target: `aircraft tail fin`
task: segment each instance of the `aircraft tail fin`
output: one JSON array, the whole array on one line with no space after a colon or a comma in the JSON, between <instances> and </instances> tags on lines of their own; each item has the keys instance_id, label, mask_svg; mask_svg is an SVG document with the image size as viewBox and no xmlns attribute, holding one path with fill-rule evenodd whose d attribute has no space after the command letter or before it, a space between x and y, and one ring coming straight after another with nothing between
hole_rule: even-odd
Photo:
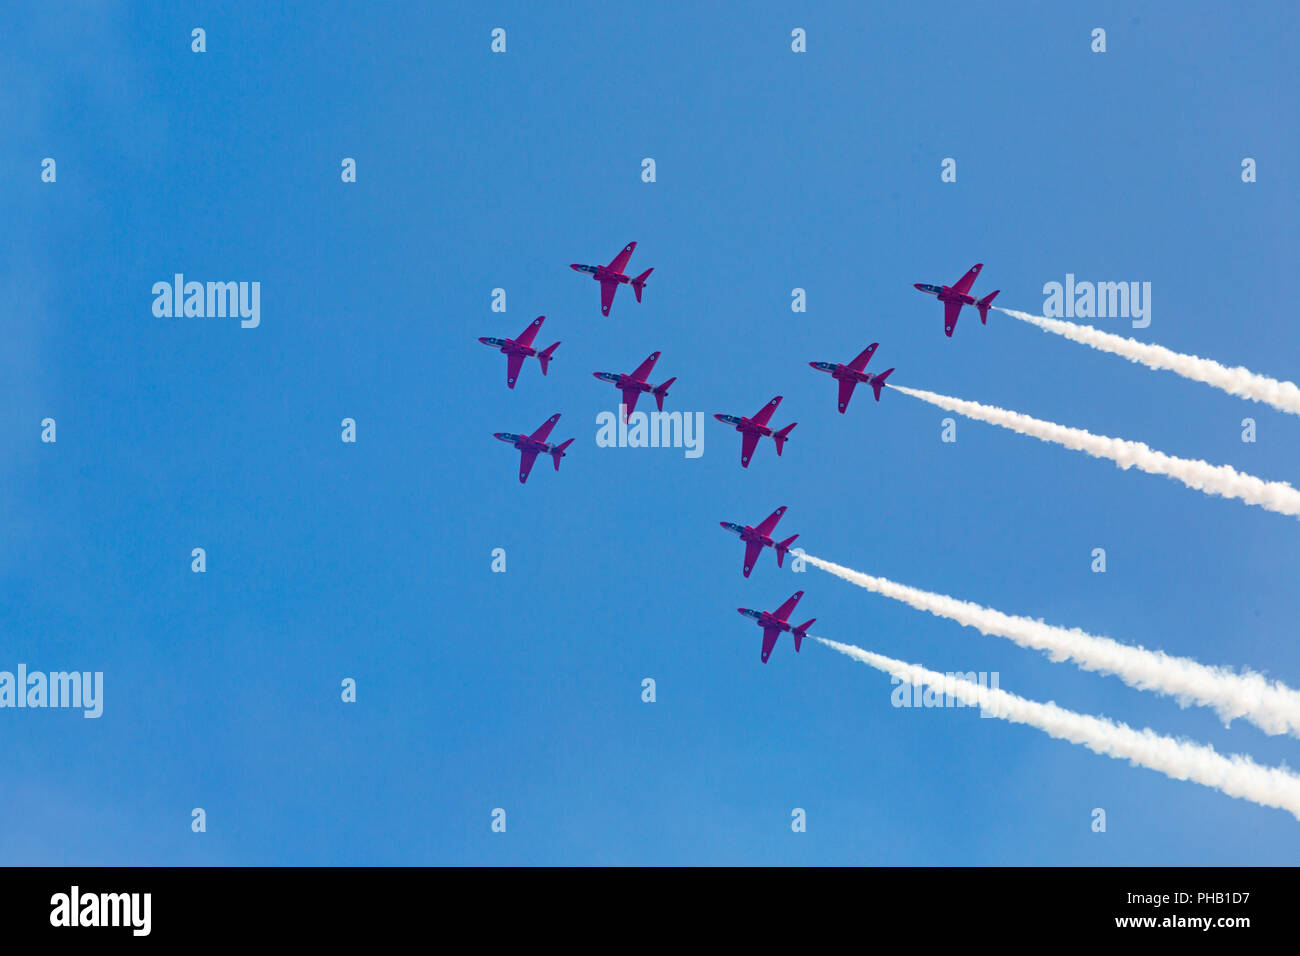
<instances>
[{"instance_id":1,"label":"aircraft tail fin","mask_svg":"<svg viewBox=\"0 0 1300 956\"><path fill-rule=\"evenodd\" d=\"M800 535L796 534L783 541L776 544L776 551L778 567L782 566L783 559L785 555L789 550L791 545Z\"/></svg>"},{"instance_id":2,"label":"aircraft tail fin","mask_svg":"<svg viewBox=\"0 0 1300 956\"><path fill-rule=\"evenodd\" d=\"M788 438L790 433L797 423L792 423L774 434L773 438L775 442L778 456L782 454L784 443Z\"/></svg>"},{"instance_id":3,"label":"aircraft tail fin","mask_svg":"<svg viewBox=\"0 0 1300 956\"><path fill-rule=\"evenodd\" d=\"M808 629L815 623L816 619L814 618L792 629L792 634L794 641L796 653L800 651L802 639L807 636Z\"/></svg>"},{"instance_id":4,"label":"aircraft tail fin","mask_svg":"<svg viewBox=\"0 0 1300 956\"><path fill-rule=\"evenodd\" d=\"M553 356L554 352L559 346L561 342L556 342L549 347L538 354L538 359L540 363L542 374L546 375L549 363Z\"/></svg>"},{"instance_id":5,"label":"aircraft tail fin","mask_svg":"<svg viewBox=\"0 0 1300 956\"><path fill-rule=\"evenodd\" d=\"M641 302L642 298L642 293L648 278L654 270L650 268L638 276L632 279L631 283L637 302Z\"/></svg>"},{"instance_id":6,"label":"aircraft tail fin","mask_svg":"<svg viewBox=\"0 0 1300 956\"><path fill-rule=\"evenodd\" d=\"M553 458L555 471L560 470L560 461L565 455L565 449L575 440L571 438L553 448L550 453Z\"/></svg>"},{"instance_id":7,"label":"aircraft tail fin","mask_svg":"<svg viewBox=\"0 0 1300 956\"><path fill-rule=\"evenodd\" d=\"M895 369L891 368L876 376L872 380L871 385L873 389L876 401L880 401L881 393L887 378Z\"/></svg>"},{"instance_id":8,"label":"aircraft tail fin","mask_svg":"<svg viewBox=\"0 0 1300 956\"><path fill-rule=\"evenodd\" d=\"M987 317L991 302L999 294L1000 290L996 290L977 302L976 305L979 312L982 324L987 324Z\"/></svg>"},{"instance_id":9,"label":"aircraft tail fin","mask_svg":"<svg viewBox=\"0 0 1300 956\"><path fill-rule=\"evenodd\" d=\"M657 403L658 410L662 412L664 398L667 396L669 387L676 381L676 376L665 381L654 389L653 393Z\"/></svg>"}]
</instances>

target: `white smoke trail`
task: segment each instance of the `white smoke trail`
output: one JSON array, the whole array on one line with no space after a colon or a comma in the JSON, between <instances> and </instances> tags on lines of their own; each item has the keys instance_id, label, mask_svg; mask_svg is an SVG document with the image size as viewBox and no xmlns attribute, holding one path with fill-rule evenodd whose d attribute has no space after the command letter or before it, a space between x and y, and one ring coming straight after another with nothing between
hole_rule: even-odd
<instances>
[{"instance_id":1,"label":"white smoke trail","mask_svg":"<svg viewBox=\"0 0 1300 956\"><path fill-rule=\"evenodd\" d=\"M1098 350L1121 356L1156 370L1169 370L1186 378L1213 386L1235 396L1267 404L1281 411L1300 415L1300 387L1289 381L1282 381L1252 372L1244 367L1228 367L1212 360L1176 352L1164 347L1101 331L1093 327L994 306L999 311L1048 331Z\"/></svg>"},{"instance_id":2,"label":"white smoke trail","mask_svg":"<svg viewBox=\"0 0 1300 956\"><path fill-rule=\"evenodd\" d=\"M1053 661L1072 660L1082 669L1117 676L1132 687L1175 697L1182 707L1192 703L1215 709L1226 724L1237 718L1247 719L1271 735L1287 733L1300 737L1300 692L1252 671L1236 672L1227 668L1207 666L1196 661L1122 643L1075 628L1056 627L1031 618L1009 615L977 604L874 577L805 553L802 559L853 584L927 612L976 629L983 634L1008 638L1018 645L1047 652Z\"/></svg>"},{"instance_id":3,"label":"white smoke trail","mask_svg":"<svg viewBox=\"0 0 1300 956\"><path fill-rule=\"evenodd\" d=\"M1144 443L1097 435L1084 430L1037 419L1017 412L902 386L886 385L895 390L972 419L992 424L1096 457L1112 460L1122 469L1137 468L1142 471L1176 479L1191 488L1210 494L1233 498L1282 514L1300 517L1300 491L1285 482L1264 480L1224 465L1212 465L1204 461L1178 458L1152 449Z\"/></svg>"},{"instance_id":4,"label":"white smoke trail","mask_svg":"<svg viewBox=\"0 0 1300 956\"><path fill-rule=\"evenodd\" d=\"M1122 723L1067 710L1052 703L1038 703L996 688L990 688L817 636L817 641L852 658L921 688L927 685L969 705L977 705L995 717L1037 728L1051 736L1085 746L1095 752L1157 771L1177 780L1189 780L1263 806L1284 809L1300 820L1300 778L1283 768L1265 767L1242 755L1220 755L1213 747L1162 735L1148 728L1137 730Z\"/></svg>"}]
</instances>

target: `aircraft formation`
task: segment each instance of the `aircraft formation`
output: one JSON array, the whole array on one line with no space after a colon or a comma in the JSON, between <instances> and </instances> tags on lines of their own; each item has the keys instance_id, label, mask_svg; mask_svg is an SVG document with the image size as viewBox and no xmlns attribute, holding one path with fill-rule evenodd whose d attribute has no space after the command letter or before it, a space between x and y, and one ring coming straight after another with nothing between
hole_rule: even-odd
<instances>
[{"instance_id":1,"label":"aircraft formation","mask_svg":"<svg viewBox=\"0 0 1300 956\"><path fill-rule=\"evenodd\" d=\"M545 316L539 316L515 338L479 337L479 342L507 355L507 388L514 389L526 358L537 357L543 375L547 374L549 364L561 342L557 342L539 351L533 344L545 320ZM493 434L494 438L510 444L521 453L519 482L526 483L538 456L544 453L552 456L556 472L573 438L552 445L547 439L561 416L557 412L530 434L499 432ZM572 264L573 270L591 274L601 285L601 312L608 317L619 284L630 284L639 303L652 267L632 279L623 272L637 244L631 241L607 266ZM657 350L629 375L601 372L593 373L596 378L613 383L622 391L625 419L633 411L638 397L644 392L653 393L660 411L670 386L677 380L674 376L656 387L648 383L647 377L661 354Z\"/></svg>"},{"instance_id":2,"label":"aircraft formation","mask_svg":"<svg viewBox=\"0 0 1300 956\"><path fill-rule=\"evenodd\" d=\"M877 373L865 371L880 343L872 342L848 363L809 361L810 368L830 375L838 384L837 409L844 414L858 385L868 385L878 403L893 367ZM714 417L741 434L741 467L747 469L762 437L772 438L778 458L797 422L776 429L770 423L784 397L776 395L752 416L717 413ZM632 278L625 271L638 243L630 242L606 265L571 264L571 269L589 275L600 284L602 316L609 316L619 285L630 285L639 304L653 267ZM659 412L676 377L669 378L656 386L648 380L662 352L654 351L630 373L592 372L594 378L613 385L621 394L620 408L625 422L642 394L653 394ZM782 505L756 526L720 521L721 528L738 536L745 545L742 573L748 579L764 548L772 548L779 569L798 535L777 541L772 534L787 508ZM507 355L507 387L513 390L527 358L536 358L545 376L560 341L540 350L533 345L546 316L540 316L515 338L480 337L478 341ZM944 332L951 338L963 305L975 306L984 325L997 290L978 300L969 292L984 265L978 262L952 286L915 283L914 288L937 297L944 304ZM492 437L510 444L521 453L519 481L525 484L539 455L551 455L557 472L573 437L554 445L547 440L561 416L556 412L531 434L496 432ZM804 592L799 590L773 612L739 608L739 613L752 618L763 630L760 658L766 664L781 633L791 632L796 653L815 618L794 627L788 619Z\"/></svg>"}]
</instances>

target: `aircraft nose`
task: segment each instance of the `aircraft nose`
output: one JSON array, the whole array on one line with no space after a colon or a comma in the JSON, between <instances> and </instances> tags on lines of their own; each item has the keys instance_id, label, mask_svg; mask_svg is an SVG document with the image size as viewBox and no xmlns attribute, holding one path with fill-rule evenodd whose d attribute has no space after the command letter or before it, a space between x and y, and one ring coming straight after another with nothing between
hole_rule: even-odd
<instances>
[{"instance_id":1,"label":"aircraft nose","mask_svg":"<svg viewBox=\"0 0 1300 956\"><path fill-rule=\"evenodd\" d=\"M926 291L921 283L915 283L913 287L920 291Z\"/></svg>"}]
</instances>

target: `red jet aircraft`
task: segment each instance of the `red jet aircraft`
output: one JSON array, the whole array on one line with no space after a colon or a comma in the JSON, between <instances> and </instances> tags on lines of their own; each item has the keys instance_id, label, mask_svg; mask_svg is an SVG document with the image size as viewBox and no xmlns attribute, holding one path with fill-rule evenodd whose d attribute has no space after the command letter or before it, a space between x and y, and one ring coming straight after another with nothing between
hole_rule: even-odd
<instances>
[{"instance_id":1,"label":"red jet aircraft","mask_svg":"<svg viewBox=\"0 0 1300 956\"><path fill-rule=\"evenodd\" d=\"M636 246L637 242L630 242L607 266L596 266L572 263L571 268L577 271L591 274L592 278L601 284L601 310L603 315L609 315L616 290L620 284L630 284L639 303L648 277L653 271L652 267L634 278L630 278L623 272Z\"/></svg>"},{"instance_id":2,"label":"red jet aircraft","mask_svg":"<svg viewBox=\"0 0 1300 956\"><path fill-rule=\"evenodd\" d=\"M743 575L748 578L761 552L764 547L771 547L775 550L778 567L782 566L783 558L799 535L794 535L783 541L777 542L771 537L771 533L787 509L782 505L757 526L743 526L730 522L720 522L721 527L738 535L746 545L743 568Z\"/></svg>"},{"instance_id":3,"label":"red jet aircraft","mask_svg":"<svg viewBox=\"0 0 1300 956\"><path fill-rule=\"evenodd\" d=\"M548 444L545 440L560 418L560 413L552 416L531 435L520 435L509 433L494 433L493 437L511 444L522 453L519 477L520 483L525 483L538 455L542 453L550 454L553 458L555 470L559 471L561 458L566 457L565 449L573 442L572 438L558 445Z\"/></svg>"},{"instance_id":4,"label":"red jet aircraft","mask_svg":"<svg viewBox=\"0 0 1300 956\"><path fill-rule=\"evenodd\" d=\"M944 286L940 287L928 284L917 283L913 286L924 293L935 295L944 305L944 316L945 334L951 338L963 304L977 306L982 323L986 324L988 311L991 302L1000 290L996 290L978 301L968 293L983 264L976 264L953 286Z\"/></svg>"},{"instance_id":5,"label":"red jet aircraft","mask_svg":"<svg viewBox=\"0 0 1300 956\"><path fill-rule=\"evenodd\" d=\"M761 652L761 661L766 663L780 633L788 630L792 633L796 652L800 651L802 639L807 636L807 632L816 619L812 619L794 628L788 622L789 616L804 593L801 589L793 595L774 612L760 611L742 608L738 608L738 613L755 619L758 625L763 628L763 638Z\"/></svg>"},{"instance_id":6,"label":"red jet aircraft","mask_svg":"<svg viewBox=\"0 0 1300 956\"><path fill-rule=\"evenodd\" d=\"M644 392L651 392L656 399L658 410L663 411L663 402L676 378L670 378L658 386L653 386L646 381L661 353L657 350L638 366L630 375L604 372L592 373L597 379L615 384L622 391L622 404L624 408L624 423L634 410L639 395Z\"/></svg>"},{"instance_id":7,"label":"red jet aircraft","mask_svg":"<svg viewBox=\"0 0 1300 956\"><path fill-rule=\"evenodd\" d=\"M720 414L714 414L717 420L734 426L736 430L742 434L742 450L741 461L742 467L747 467L760 437L766 436L774 439L778 456L782 454L783 446L790 433L797 423L793 423L776 432L767 425L777 407L782 400L782 396L776 396L751 418Z\"/></svg>"},{"instance_id":8,"label":"red jet aircraft","mask_svg":"<svg viewBox=\"0 0 1300 956\"><path fill-rule=\"evenodd\" d=\"M863 371L879 344L873 342L848 365L822 362L809 362L811 368L830 373L839 383L838 409L841 414L845 412L857 384L870 384L874 392L876 401L880 400L881 392L886 379L895 369L891 368L880 374L867 373Z\"/></svg>"},{"instance_id":9,"label":"red jet aircraft","mask_svg":"<svg viewBox=\"0 0 1300 956\"><path fill-rule=\"evenodd\" d=\"M491 337L479 337L478 341L496 349L507 355L507 386L513 389L526 357L537 356L544 376L547 372L548 366L555 350L561 343L557 342L541 352L531 346L546 316L539 316L515 339L502 339Z\"/></svg>"}]
</instances>

